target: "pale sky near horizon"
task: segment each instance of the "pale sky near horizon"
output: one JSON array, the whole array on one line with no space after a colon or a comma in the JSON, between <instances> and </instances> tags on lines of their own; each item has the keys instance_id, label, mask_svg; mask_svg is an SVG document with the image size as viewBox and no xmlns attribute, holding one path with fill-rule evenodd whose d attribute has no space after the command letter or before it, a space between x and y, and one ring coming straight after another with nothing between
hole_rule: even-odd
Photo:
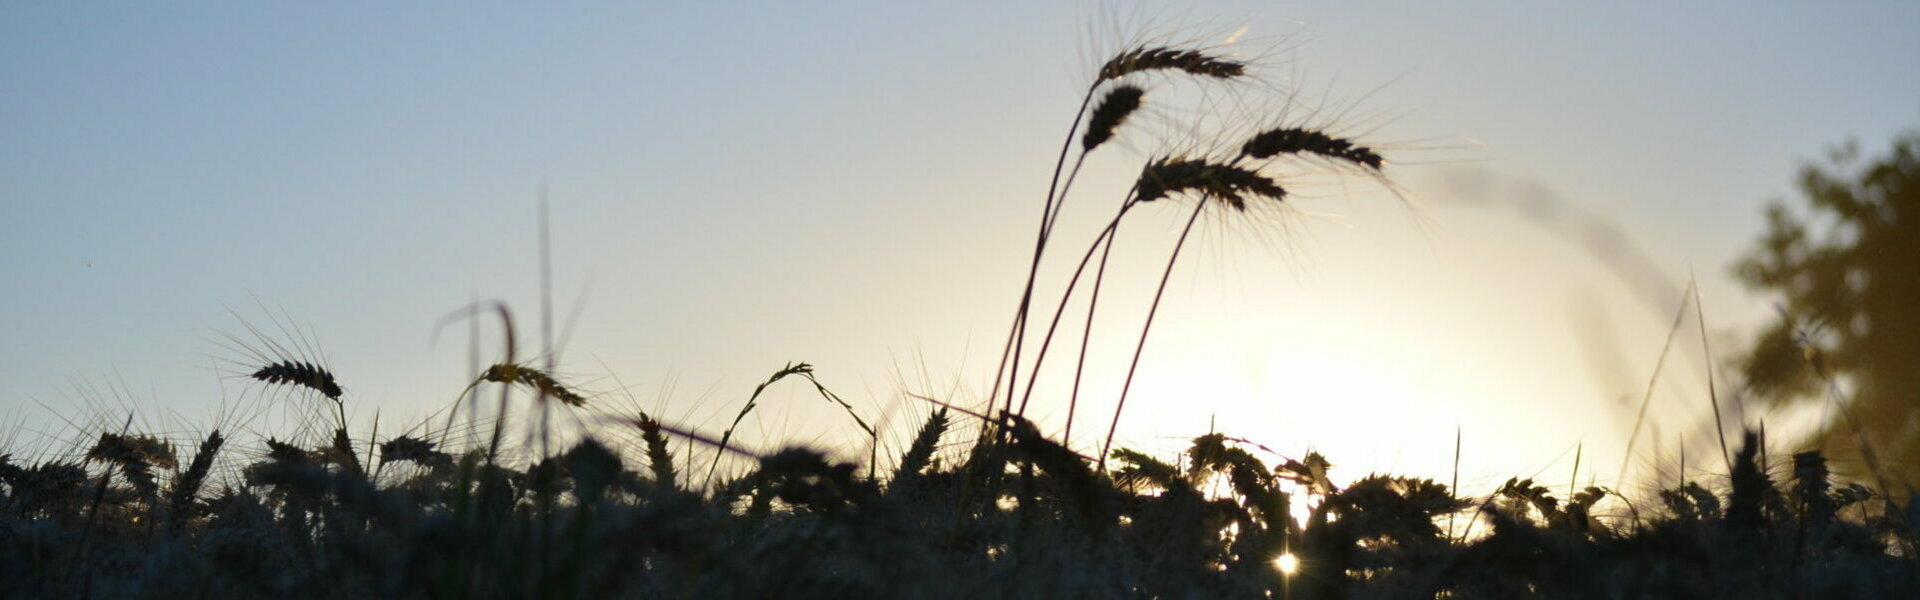
<instances>
[{"instance_id":1,"label":"pale sky near horizon","mask_svg":"<svg viewBox=\"0 0 1920 600\"><path fill-rule=\"evenodd\" d=\"M1759 233L1766 201L1790 197L1797 167L1849 138L1875 156L1895 133L1920 125L1920 6L1912 3L1421 3L1216 1L1151 11L1080 3L653 3L612 6L304 6L237 4L0 4L0 417L21 424L1 439L31 446L78 436L54 417L129 401L168 432L199 426L220 404L243 401L244 380L221 376L219 334L289 315L327 355L359 424L416 422L453 399L468 367L462 327L432 337L434 323L475 297L508 301L519 318L523 348L539 340L536 197L550 200L557 322L570 323L559 370L587 389L717 432L758 382L790 360L814 363L824 383L894 429L910 431L927 409L903 391L978 402L993 375L1054 156L1093 66L1137 28L1184 29L1210 44L1247 30L1228 51L1263 57L1269 87L1354 111L1313 121L1385 145L1392 178L1415 198L1409 209L1365 179L1289 170L1301 210L1282 220L1208 223L1176 272L1121 428L1122 441L1155 447L1217 428L1295 455L1319 448L1350 477L1377 470L1440 477L1451 464L1456 425L1466 440L1462 471L1482 482L1535 474L1564 480L1576 444L1611 479L1690 269L1698 274L1718 353L1767 315L1767 298L1742 290L1727 267ZM1138 321L1179 215L1165 208L1130 217L1111 304L1072 441L1086 453L1104 428ZM1066 247L1078 250L1145 157L1194 113L1165 107L1092 160L1073 197ZM1705 448L1706 385L1697 335L1683 336L1653 403L1662 436ZM852 427L797 385L782 389L741 429L752 444L845 439ZM1048 380L1034 412L1056 432L1064 422L1063 381ZM1174 79L1147 78L1149 108L1209 88ZM1605 226L1639 249L1594 251L1587 241ZM1264 90L1228 107L1280 107Z\"/></svg>"}]
</instances>

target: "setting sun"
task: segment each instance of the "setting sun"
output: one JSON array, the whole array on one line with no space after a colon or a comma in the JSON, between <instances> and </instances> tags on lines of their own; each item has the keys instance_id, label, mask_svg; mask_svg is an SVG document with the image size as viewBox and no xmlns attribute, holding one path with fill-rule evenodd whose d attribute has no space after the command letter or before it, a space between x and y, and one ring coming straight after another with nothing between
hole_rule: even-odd
<instances>
[{"instance_id":1,"label":"setting sun","mask_svg":"<svg viewBox=\"0 0 1920 600\"><path fill-rule=\"evenodd\" d=\"M1284 553L1274 560L1275 567L1284 574L1291 575L1296 571L1299 565L1298 557L1291 553Z\"/></svg>"}]
</instances>

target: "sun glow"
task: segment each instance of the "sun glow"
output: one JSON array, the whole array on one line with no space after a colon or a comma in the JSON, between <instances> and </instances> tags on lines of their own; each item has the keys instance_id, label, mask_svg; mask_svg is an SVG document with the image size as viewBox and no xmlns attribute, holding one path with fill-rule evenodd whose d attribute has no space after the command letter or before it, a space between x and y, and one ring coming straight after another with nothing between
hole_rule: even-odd
<instances>
[{"instance_id":1,"label":"sun glow","mask_svg":"<svg viewBox=\"0 0 1920 600\"><path fill-rule=\"evenodd\" d=\"M1425 362L1397 351L1406 345L1325 335L1288 343L1270 343L1242 355L1237 371L1238 394L1219 392L1223 412L1237 413L1242 430L1231 432L1259 440L1298 460L1311 448L1346 466L1348 476L1388 467L1404 458L1402 446L1409 434L1446 433L1447 427L1434 427L1431 423L1449 421L1448 407L1455 403L1433 384L1418 363Z\"/></svg>"},{"instance_id":2,"label":"sun glow","mask_svg":"<svg viewBox=\"0 0 1920 600\"><path fill-rule=\"evenodd\" d=\"M1195 431L1215 431L1260 444L1256 453L1272 464L1289 458L1303 461L1310 450L1332 461L1331 481L1338 487L1371 473L1398 473L1450 482L1455 424L1472 419L1494 403L1499 391L1477 383L1464 359L1418 340L1337 321L1326 323L1279 323L1255 318L1197 322L1186 330L1169 330L1162 352L1141 379L1139 412L1122 425L1133 427L1134 439L1159 441L1159 448L1139 441L1128 447L1146 447L1169 453L1182 451ZM1295 513L1309 510L1308 494L1295 495Z\"/></svg>"},{"instance_id":3,"label":"sun glow","mask_svg":"<svg viewBox=\"0 0 1920 600\"><path fill-rule=\"evenodd\" d=\"M1275 567L1284 574L1289 575L1295 573L1298 568L1299 562L1297 557L1290 553L1283 553L1274 560Z\"/></svg>"}]
</instances>

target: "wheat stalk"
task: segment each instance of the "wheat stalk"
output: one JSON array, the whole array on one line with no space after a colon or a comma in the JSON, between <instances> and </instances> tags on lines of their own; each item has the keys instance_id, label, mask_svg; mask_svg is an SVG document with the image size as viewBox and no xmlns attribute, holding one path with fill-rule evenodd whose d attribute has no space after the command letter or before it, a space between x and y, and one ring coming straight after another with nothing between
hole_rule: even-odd
<instances>
[{"instance_id":1,"label":"wheat stalk","mask_svg":"<svg viewBox=\"0 0 1920 600\"><path fill-rule=\"evenodd\" d=\"M1105 242L1108 252L1118 225L1130 210L1139 204L1156 201L1187 193L1199 193L1199 200L1194 213L1174 250L1175 258L1202 209L1211 202L1222 202L1237 211L1244 211L1250 199L1265 199L1282 202L1288 193L1277 182L1253 169L1207 159L1164 156L1147 163L1117 214L1101 232L1076 268L1045 334L1018 413L1023 413L1037 381L1037 372L1043 363L1076 285L1093 254ZM1090 328L1083 337L1083 366L1085 337L1090 337ZM1089 316L1094 312L1095 305L1089 305ZM1078 401L1070 399L1070 411ZM1105 261L1103 257L1101 273L1103 277Z\"/></svg>"},{"instance_id":2,"label":"wheat stalk","mask_svg":"<svg viewBox=\"0 0 1920 600\"><path fill-rule=\"evenodd\" d=\"M1064 444L1071 445L1071 435L1086 362L1087 351L1090 346L1091 334L1096 314L1100 292L1103 287L1104 275L1117 234L1117 229L1108 235L1102 246L1099 263L1096 268L1094 281L1090 294L1082 338L1077 357L1062 440Z\"/></svg>"},{"instance_id":3,"label":"wheat stalk","mask_svg":"<svg viewBox=\"0 0 1920 600\"><path fill-rule=\"evenodd\" d=\"M719 450L710 466L706 484L710 486L720 460L727 450L735 429L748 413L757 407L757 400L767 387L787 377L812 372L812 366L804 362L799 363L789 363L756 386L746 403L736 415L717 443Z\"/></svg>"},{"instance_id":4,"label":"wheat stalk","mask_svg":"<svg viewBox=\"0 0 1920 600\"><path fill-rule=\"evenodd\" d=\"M1013 410L1013 393L1018 384L1020 362L1036 277L1046 246L1067 193L1087 154L1098 143L1088 143L1098 136L1083 138L1084 150L1065 183L1061 184L1061 175L1074 133L1078 130L1095 91L1103 83L1141 72L1160 70L1175 70L1197 76L1224 79L1236 78L1245 74L1245 63L1212 56L1197 50L1141 46L1123 52L1109 59L1101 68L1085 94L1057 158L1043 210L1041 223L1029 272L988 400L989 410L1001 388L1001 375L1006 375L1006 410ZM1131 92L1121 92L1120 102L1108 111L1115 128L1130 110L1120 111Z\"/></svg>"},{"instance_id":5,"label":"wheat stalk","mask_svg":"<svg viewBox=\"0 0 1920 600\"><path fill-rule=\"evenodd\" d=\"M1643 425L1657 384L1672 346L1679 333L1692 298L1686 293L1691 291L1693 283L1690 282L1688 290L1683 291L1682 299L1664 343L1653 368L1622 458L1622 462L1616 480L1618 485L1622 486L1626 484L1625 476L1631 463L1632 452Z\"/></svg>"},{"instance_id":6,"label":"wheat stalk","mask_svg":"<svg viewBox=\"0 0 1920 600\"><path fill-rule=\"evenodd\" d=\"M1194 226L1206 205L1204 199L1195 206L1173 249L1152 301L1123 384L1106 437L1101 450L1098 471L1104 472L1106 457L1111 447L1124 406L1129 393L1152 325L1174 266Z\"/></svg>"},{"instance_id":7,"label":"wheat stalk","mask_svg":"<svg viewBox=\"0 0 1920 600\"><path fill-rule=\"evenodd\" d=\"M1052 340L1063 317L1068 303L1096 250L1102 249L1102 241L1110 243L1122 218L1134 203L1130 201L1124 204L1119 214L1097 235L1071 276L1050 322L1034 361L1033 371L1028 375L1026 390L1023 394L1018 410L1012 408L1010 395L1008 411L1014 414L1023 414L1030 400L1039 371L1050 349Z\"/></svg>"}]
</instances>

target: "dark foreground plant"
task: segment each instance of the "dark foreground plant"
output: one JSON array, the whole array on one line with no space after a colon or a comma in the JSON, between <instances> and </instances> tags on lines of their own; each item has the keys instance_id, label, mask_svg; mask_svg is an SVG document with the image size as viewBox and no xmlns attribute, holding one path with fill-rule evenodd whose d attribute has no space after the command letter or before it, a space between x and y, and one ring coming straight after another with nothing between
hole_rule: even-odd
<instances>
[{"instance_id":1,"label":"dark foreground plant","mask_svg":"<svg viewBox=\"0 0 1920 600\"><path fill-rule=\"evenodd\" d=\"M23 465L0 459L0 570L10 597L436 598L775 597L1467 598L1664 597L1814 598L1909 597L1920 590L1920 568L1905 549L1916 540L1909 511L1885 511L1870 487L1831 485L1818 453L1796 454L1790 479L1775 482L1758 462L1755 436L1746 438L1726 491L1691 483L1664 491L1630 516L1600 509L1610 491L1592 487L1563 503L1542 486L1516 478L1487 498L1464 498L1430 480L1370 475L1342 488L1325 479L1325 460L1315 455L1270 466L1225 435L1202 435L1182 456L1163 459L1128 449L1115 450L1116 472L1095 472L1088 461L1010 414L995 420L1010 433L961 449L937 450L951 412L933 414L887 481L858 477L855 466L798 446L765 453L729 446L758 465L705 491L692 491L657 462L628 461L593 439L524 468L488 467L479 447L451 457L414 438L381 443L391 476L376 481L332 457L330 444L309 448L277 442L237 480L195 493L201 463L174 478L173 496L160 503L138 479L108 476L135 464L167 466L153 444L125 443L94 469L54 462ZM1479 534L1452 540L1438 523L1459 516L1485 523ZM637 419L631 425L719 446L711 436ZM1283 555L1298 567L1289 574L1275 566ZM94 480L107 490L96 512ZM646 460L663 459L663 443Z\"/></svg>"}]
</instances>

